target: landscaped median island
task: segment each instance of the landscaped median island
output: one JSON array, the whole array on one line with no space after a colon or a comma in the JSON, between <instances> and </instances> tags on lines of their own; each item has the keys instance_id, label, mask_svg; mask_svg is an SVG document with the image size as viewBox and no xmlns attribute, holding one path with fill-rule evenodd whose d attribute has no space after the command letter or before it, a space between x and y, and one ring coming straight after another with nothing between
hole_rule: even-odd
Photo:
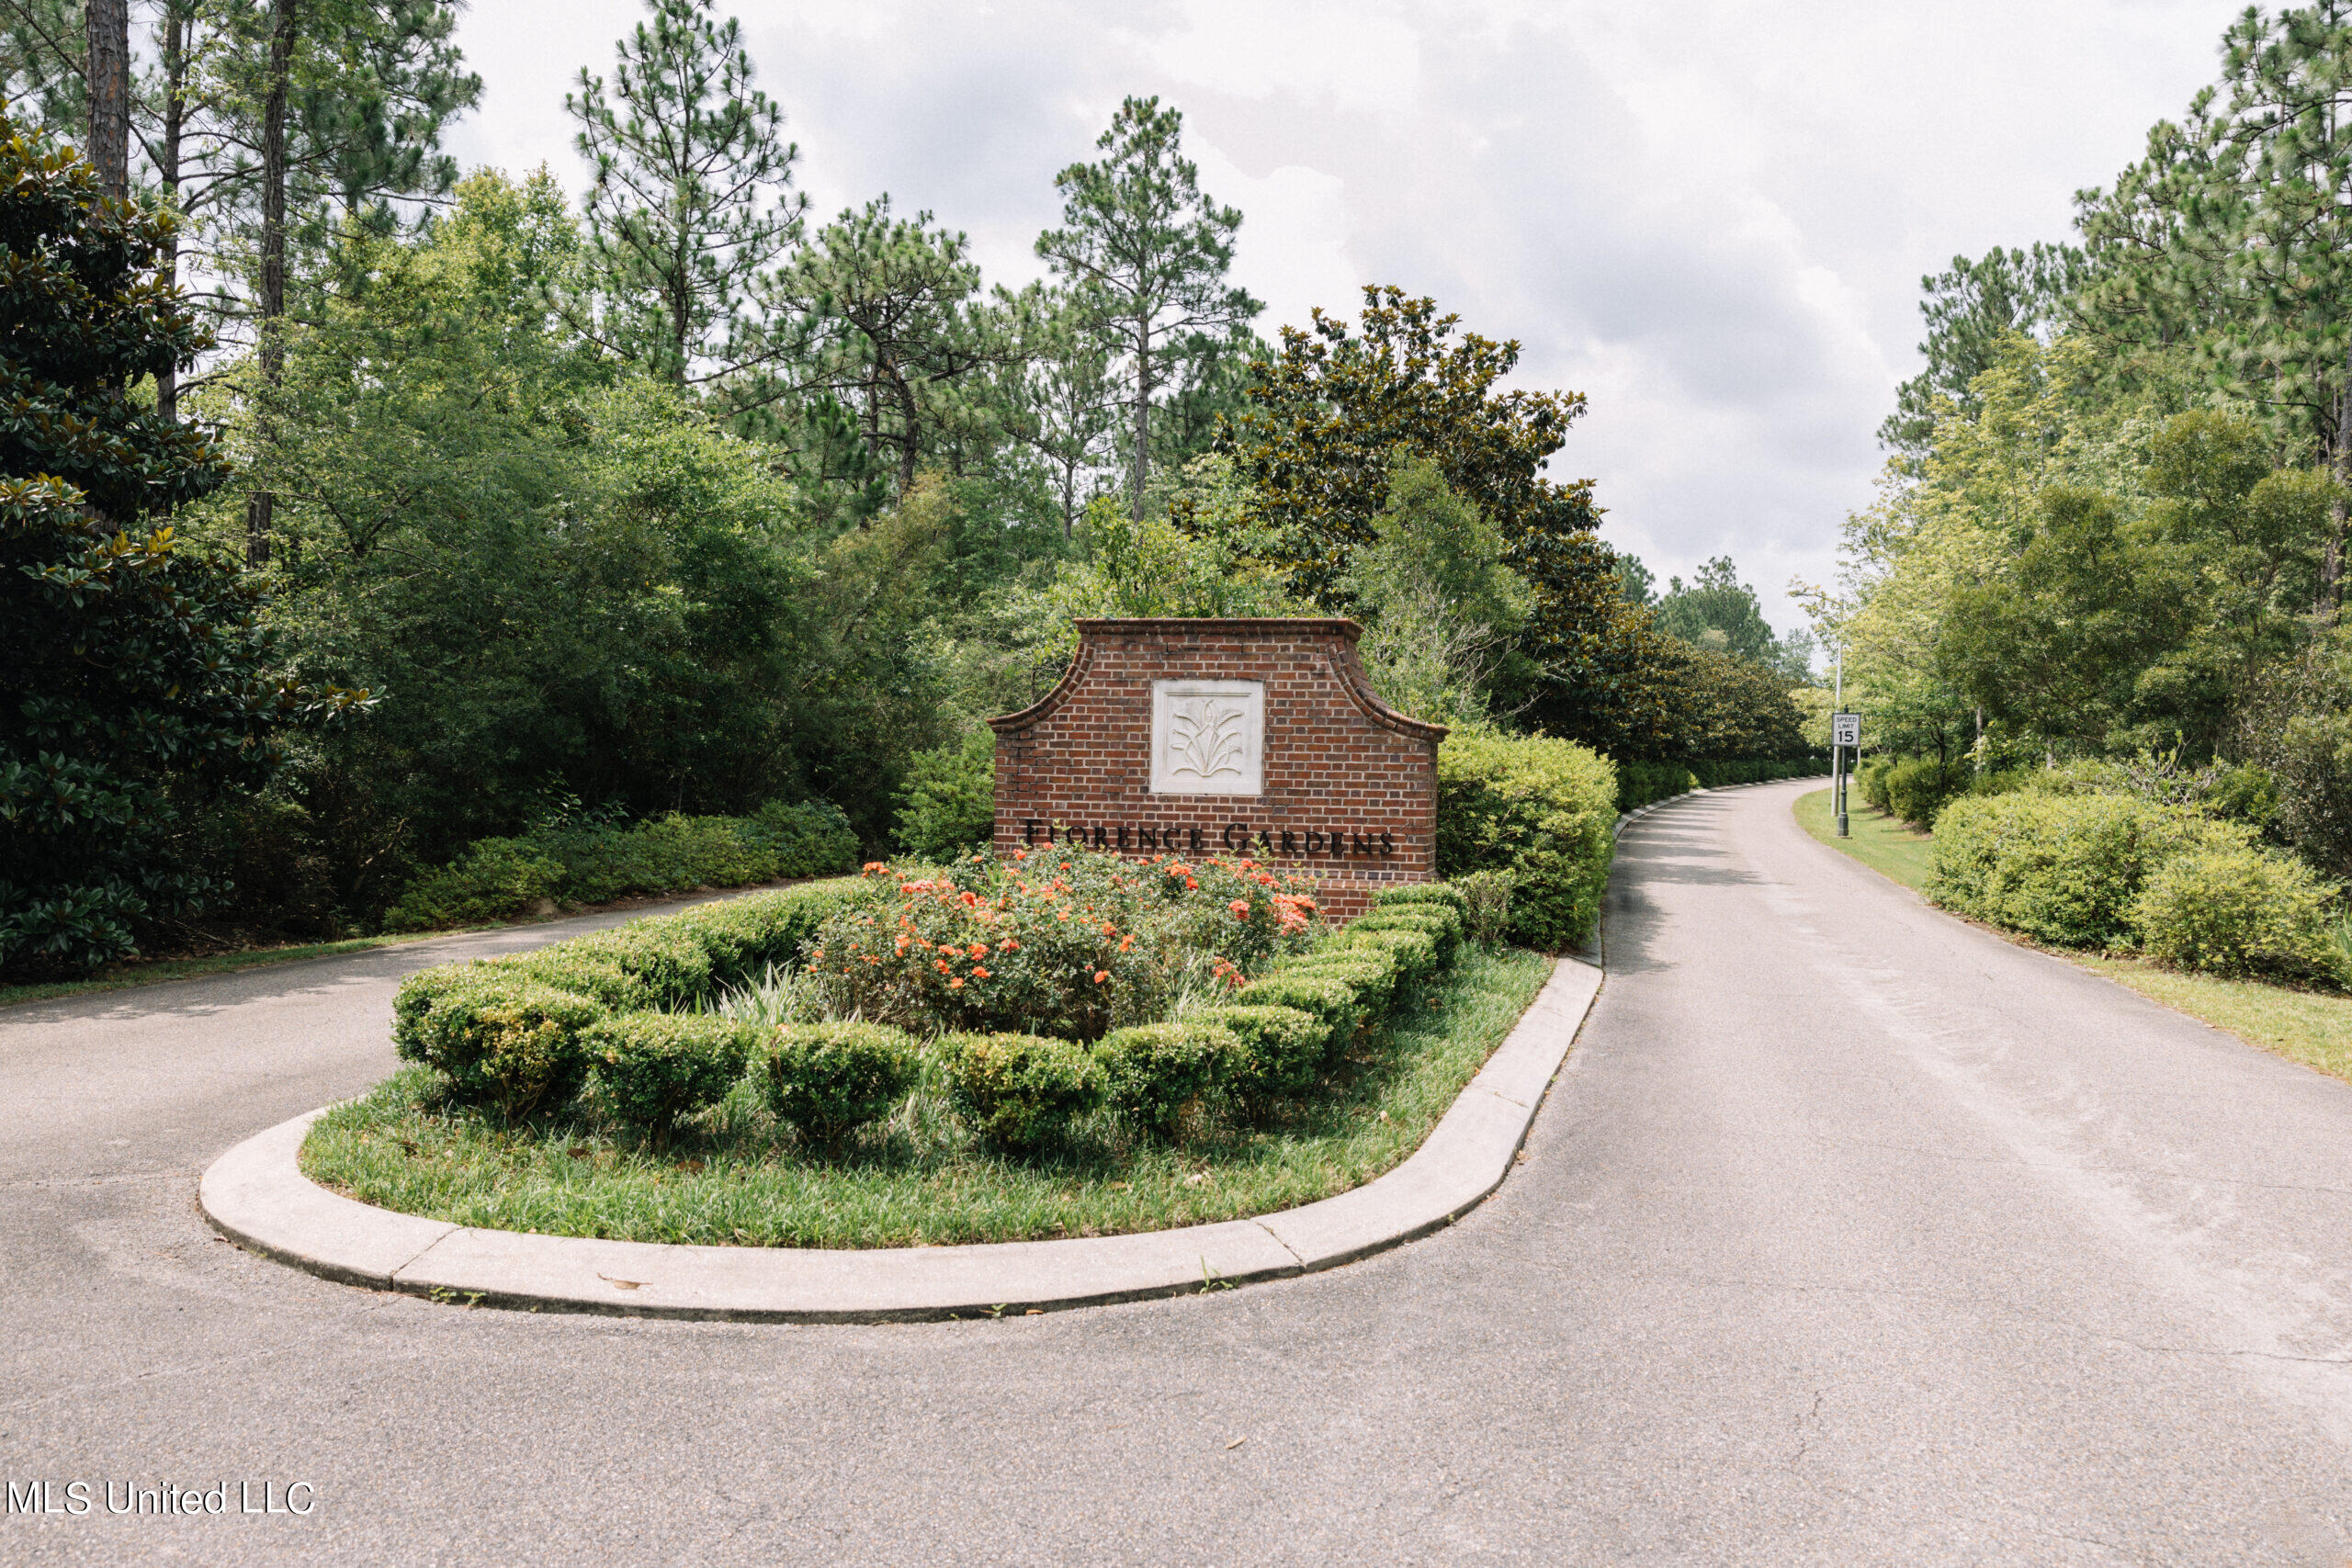
<instances>
[{"instance_id":1,"label":"landscaped median island","mask_svg":"<svg viewBox=\"0 0 2352 1568\"><path fill-rule=\"evenodd\" d=\"M797 1247L881 1247L1127 1234L1256 1215L1331 1197L1384 1173L1412 1154L1544 986L1553 961L1498 942L1511 918L1508 884L1396 886L1342 930L1323 922L1309 884L1248 859L1143 862L1059 845L1007 863L984 855L947 868L891 868L637 922L528 954L447 966L411 977L396 1004L396 1043L409 1065L376 1090L318 1119L301 1152L304 1173L362 1201L466 1226L630 1240Z\"/></svg>"}]
</instances>

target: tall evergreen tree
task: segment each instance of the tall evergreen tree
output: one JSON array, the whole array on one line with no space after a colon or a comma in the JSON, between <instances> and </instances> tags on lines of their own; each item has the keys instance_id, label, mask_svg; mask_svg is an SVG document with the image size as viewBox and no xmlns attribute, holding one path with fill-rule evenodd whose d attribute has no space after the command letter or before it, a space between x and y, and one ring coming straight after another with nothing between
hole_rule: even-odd
<instances>
[{"instance_id":1,"label":"tall evergreen tree","mask_svg":"<svg viewBox=\"0 0 2352 1568\"><path fill-rule=\"evenodd\" d=\"M585 208L588 256L598 297L577 323L605 348L683 387L697 386L777 360L786 344L757 330L750 310L755 280L798 238L807 199L788 191L797 148L781 140L782 108L752 85L754 72L736 19L716 20L710 0L647 0L651 17L617 44L612 83L583 70L565 106L581 125L575 142L596 170Z\"/></svg>"},{"instance_id":2,"label":"tall evergreen tree","mask_svg":"<svg viewBox=\"0 0 2352 1568\"><path fill-rule=\"evenodd\" d=\"M1939 399L1966 413L1975 411L1972 383L1993 366L2000 338L2012 332L2039 337L2057 324L2067 299L2082 280L2085 269L2082 253L2075 247L2037 243L2029 250L1996 248L1976 261L1956 254L1949 270L1921 278L1921 312L1928 333L1917 349L1927 362L1921 373L1897 389L1897 409L1879 429L1881 444L1916 458L1924 453L1932 436Z\"/></svg>"},{"instance_id":3,"label":"tall evergreen tree","mask_svg":"<svg viewBox=\"0 0 2352 1568\"><path fill-rule=\"evenodd\" d=\"M2085 289L2086 323L2112 340L2182 346L2224 392L2265 408L2282 439L2311 451L2342 481L2352 479L2352 0L2320 0L2270 16L2251 8L2224 35L2222 88L2200 91L2182 125L2161 123L2151 131L2145 158L2120 175L2113 190L2083 193L2079 218L2098 276ZM2342 600L2344 513L2340 507L2323 558L2321 611L2334 615Z\"/></svg>"},{"instance_id":4,"label":"tall evergreen tree","mask_svg":"<svg viewBox=\"0 0 2352 1568\"><path fill-rule=\"evenodd\" d=\"M1206 353L1218 338L1242 334L1263 306L1227 278L1241 213L1217 205L1199 189L1196 165L1180 153L1182 114L1152 98L1129 97L1096 142L1102 160L1071 164L1055 177L1064 201L1063 227L1039 235L1035 252L1080 296L1092 331L1119 360L1128 408L1128 502L1140 511L1150 469L1153 400L1178 375L1182 360Z\"/></svg>"}]
</instances>

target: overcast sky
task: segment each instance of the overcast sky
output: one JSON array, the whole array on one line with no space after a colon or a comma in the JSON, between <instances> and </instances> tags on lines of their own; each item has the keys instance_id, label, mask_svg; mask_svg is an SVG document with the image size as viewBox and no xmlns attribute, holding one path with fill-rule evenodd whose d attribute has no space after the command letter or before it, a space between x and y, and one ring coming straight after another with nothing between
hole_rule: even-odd
<instances>
[{"instance_id":1,"label":"overcast sky","mask_svg":"<svg viewBox=\"0 0 2352 1568\"><path fill-rule=\"evenodd\" d=\"M1829 577L1841 518L1867 501L1882 459L1872 434L1917 362L1918 277L1960 253L2066 236L2075 190L2108 181L2216 72L2216 43L2238 0L2007 0L1646 5L1558 0L1318 4L1281 0L973 4L970 0L743 0L737 6L764 89L781 101L801 153L798 182L824 216L883 192L969 234L990 283L1035 276L1031 242L1059 216L1051 175L1084 156L1124 95L1156 94L1180 107L1204 189L1244 211L1235 276L1267 303L1265 336L1318 306L1351 311L1366 281L1433 295L1474 331L1522 340L1521 382L1585 392L1591 405L1552 469L1596 480L1607 540L1645 558L1661 580L1728 551L1782 629L1796 622L1786 583ZM475 0L460 40L486 84L482 107L451 139L462 161L521 171L547 162L577 191L586 184L562 96L582 65L609 74L614 42L642 13L637 0Z\"/></svg>"}]
</instances>

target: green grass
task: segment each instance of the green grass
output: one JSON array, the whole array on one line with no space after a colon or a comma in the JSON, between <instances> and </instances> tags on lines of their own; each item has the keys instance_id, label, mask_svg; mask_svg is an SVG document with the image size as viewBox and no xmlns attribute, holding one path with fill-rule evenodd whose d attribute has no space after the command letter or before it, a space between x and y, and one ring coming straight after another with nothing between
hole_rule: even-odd
<instances>
[{"instance_id":1,"label":"green grass","mask_svg":"<svg viewBox=\"0 0 2352 1568\"><path fill-rule=\"evenodd\" d=\"M139 961L115 965L93 977L70 981L0 986L0 1007L105 992L428 940L456 933L437 931L370 937L314 943L248 949L232 953L193 958Z\"/></svg>"},{"instance_id":2,"label":"green grass","mask_svg":"<svg viewBox=\"0 0 2352 1568\"><path fill-rule=\"evenodd\" d=\"M1926 878L1933 838L1876 809L1860 804L1850 793L1849 799L1849 838L1838 839L1828 789L1800 795L1793 807L1797 820L1813 837L1909 888L1918 889Z\"/></svg>"},{"instance_id":3,"label":"green grass","mask_svg":"<svg viewBox=\"0 0 2352 1568\"><path fill-rule=\"evenodd\" d=\"M2042 947L2005 931L2005 938L2059 956L2151 999L2245 1041L2324 1073L2352 1082L2352 997L2168 969L2144 959ZM1908 887L1918 890L1925 880L1933 840L1871 809L1849 810L1849 840L1835 838L1826 790L1801 796L1795 806L1797 819L1812 835Z\"/></svg>"},{"instance_id":4,"label":"green grass","mask_svg":"<svg viewBox=\"0 0 2352 1568\"><path fill-rule=\"evenodd\" d=\"M1543 954L1464 947L1453 972L1433 1000L1344 1063L1321 1097L1279 1126L1215 1128L1179 1147L1128 1143L1105 1117L1082 1122L1069 1147L1044 1159L1018 1160L978 1146L949 1113L939 1084L928 1080L893 1117L833 1160L813 1154L771 1120L745 1084L661 1156L599 1126L559 1124L510 1130L435 1103L431 1073L413 1066L319 1120L302 1149L301 1167L312 1179L369 1203L470 1226L658 1242L830 1247L879 1247L1125 1234L1246 1217L1327 1198L1385 1172L1416 1149L1540 990L1553 965Z\"/></svg>"}]
</instances>

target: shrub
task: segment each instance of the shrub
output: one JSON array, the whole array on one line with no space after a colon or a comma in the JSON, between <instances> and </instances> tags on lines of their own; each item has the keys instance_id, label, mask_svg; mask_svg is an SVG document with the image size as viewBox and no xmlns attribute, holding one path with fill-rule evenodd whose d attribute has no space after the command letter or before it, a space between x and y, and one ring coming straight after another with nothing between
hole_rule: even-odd
<instances>
[{"instance_id":1,"label":"shrub","mask_svg":"<svg viewBox=\"0 0 2352 1568\"><path fill-rule=\"evenodd\" d=\"M1381 888L1374 894L1373 902L1374 909L1408 908L1425 905L1440 905L1460 913L1467 913L1468 898L1464 889L1452 882L1429 882L1396 886Z\"/></svg>"},{"instance_id":2,"label":"shrub","mask_svg":"<svg viewBox=\"0 0 2352 1568\"><path fill-rule=\"evenodd\" d=\"M1086 1048L1069 1041L1035 1035L1001 1034L949 1036L942 1043L951 1101L959 1114L987 1141L1017 1153L1038 1149L1066 1138L1070 1122L1094 1107L1102 1091L1102 1069Z\"/></svg>"},{"instance_id":3,"label":"shrub","mask_svg":"<svg viewBox=\"0 0 2352 1568\"><path fill-rule=\"evenodd\" d=\"M671 1009L686 1007L701 999L712 987L712 957L692 930L681 926L673 916L639 919L613 930L593 932L534 953L502 961L550 984L605 985L600 975L608 971L623 976L634 1003L615 996L609 1005Z\"/></svg>"},{"instance_id":4,"label":"shrub","mask_svg":"<svg viewBox=\"0 0 2352 1568\"><path fill-rule=\"evenodd\" d=\"M1361 1021L1375 1029L1381 1026L1401 1000L1404 965L1398 955L1385 946L1364 944L1336 944L1302 959L1283 972L1342 979L1356 992Z\"/></svg>"},{"instance_id":5,"label":"shrub","mask_svg":"<svg viewBox=\"0 0 2352 1568\"><path fill-rule=\"evenodd\" d=\"M1359 988L1349 979L1339 975L1286 968L1246 986L1234 994L1234 1004L1250 1009L1278 1009L1299 1011L1314 1019L1322 1034L1318 1059L1327 1059L1340 1053L1352 1040L1365 1012Z\"/></svg>"},{"instance_id":6,"label":"shrub","mask_svg":"<svg viewBox=\"0 0 2352 1568\"><path fill-rule=\"evenodd\" d=\"M2133 918L2148 955L2181 967L2232 975L2269 974L2299 978L2336 977L2337 964L2326 923L2335 893L2303 862L2246 842L2206 842L2184 849L2151 871L2133 905Z\"/></svg>"},{"instance_id":7,"label":"shrub","mask_svg":"<svg viewBox=\"0 0 2352 1568\"><path fill-rule=\"evenodd\" d=\"M657 1150L666 1146L677 1122L721 1100L742 1072L750 1031L742 1022L718 1015L641 1011L605 1017L588 1031L582 1043L589 1068L585 1097L607 1118L640 1129Z\"/></svg>"},{"instance_id":8,"label":"shrub","mask_svg":"<svg viewBox=\"0 0 2352 1568\"><path fill-rule=\"evenodd\" d=\"M1895 757L1881 754L1863 759L1855 769L1852 787L1868 806L1882 811L1890 810L1886 784L1887 776L1898 761Z\"/></svg>"},{"instance_id":9,"label":"shrub","mask_svg":"<svg viewBox=\"0 0 2352 1568\"><path fill-rule=\"evenodd\" d=\"M1514 739L1490 734L1455 734L1443 740L1439 752L1436 846L1439 871L1448 878L1479 870L1506 869L1517 875L1512 936L1527 945L1555 950L1583 942L1593 929L1606 886L1613 847L1616 781L1611 763L1583 746L1549 738Z\"/></svg>"},{"instance_id":10,"label":"shrub","mask_svg":"<svg viewBox=\"0 0 2352 1568\"><path fill-rule=\"evenodd\" d=\"M1902 820L1922 828L1932 828L1946 803L1968 792L1974 773L1965 761L1940 762L1928 757L1903 760L1885 771L1882 784L1883 808Z\"/></svg>"},{"instance_id":11,"label":"shrub","mask_svg":"<svg viewBox=\"0 0 2352 1568\"><path fill-rule=\"evenodd\" d=\"M956 744L913 754L897 798L898 811L894 837L902 852L923 861L954 860L990 842L994 818L994 735L983 728L967 735Z\"/></svg>"},{"instance_id":12,"label":"shrub","mask_svg":"<svg viewBox=\"0 0 2352 1568\"><path fill-rule=\"evenodd\" d=\"M1133 863L1114 854L1068 846L1045 851L1006 867L983 857L940 873L902 878L885 865L871 868L884 890L877 904L843 910L822 926L808 949L808 981L831 1011L897 1024L916 1032L1027 1031L1081 1040L1162 1017L1183 973L1198 967L1236 984L1306 939L1314 907L1288 880L1245 862Z\"/></svg>"},{"instance_id":13,"label":"shrub","mask_svg":"<svg viewBox=\"0 0 2352 1568\"><path fill-rule=\"evenodd\" d=\"M1437 942L1433 934L1421 931L1363 928L1359 921L1343 931L1340 941L1350 949L1384 948L1395 956L1397 969L1396 988L1390 1009L1397 1010L1408 1003L1439 971Z\"/></svg>"},{"instance_id":14,"label":"shrub","mask_svg":"<svg viewBox=\"0 0 2352 1568\"><path fill-rule=\"evenodd\" d=\"M2228 840L2233 830L2183 811L2119 795L2058 795L2029 792L1952 801L1939 821L1926 892L1938 904L2057 945L2107 947L2132 946L2137 935L2132 907L2148 872L2180 849L2215 834Z\"/></svg>"},{"instance_id":15,"label":"shrub","mask_svg":"<svg viewBox=\"0 0 2352 1568\"><path fill-rule=\"evenodd\" d=\"M1242 1043L1227 1028L1196 1017L1112 1031L1092 1050L1102 1070L1103 1097L1121 1118L1136 1130L1166 1137L1179 1134L1186 1122L1200 1120L1204 1101L1227 1084L1240 1063Z\"/></svg>"},{"instance_id":16,"label":"shrub","mask_svg":"<svg viewBox=\"0 0 2352 1568\"><path fill-rule=\"evenodd\" d=\"M481 964L424 972L404 981L395 1003L395 1047L401 1059L424 1063L445 1075L454 1099L494 1111L510 1125L542 1109L553 1109L574 1097L586 1068L585 1036L609 1015L595 1000Z\"/></svg>"},{"instance_id":17,"label":"shrub","mask_svg":"<svg viewBox=\"0 0 2352 1568\"><path fill-rule=\"evenodd\" d=\"M829 1148L835 1147L857 1127L888 1115L916 1085L920 1066L913 1043L904 1032L880 1025L853 1021L786 1025L770 1036L763 1051L763 1083L767 1102L777 1117Z\"/></svg>"},{"instance_id":18,"label":"shrub","mask_svg":"<svg viewBox=\"0 0 2352 1568\"><path fill-rule=\"evenodd\" d=\"M388 930L419 930L512 918L528 912L542 900L594 904L626 896L751 885L781 876L830 875L855 869L855 837L839 808L820 800L797 805L773 801L748 818L666 816L628 827L580 819L547 823L520 837L480 840L457 860L413 881L384 917Z\"/></svg>"},{"instance_id":19,"label":"shrub","mask_svg":"<svg viewBox=\"0 0 2352 1568\"><path fill-rule=\"evenodd\" d=\"M1494 945L1504 941L1510 925L1512 895L1517 876L1507 870L1476 872L1456 879L1453 884L1464 897L1464 935L1480 945Z\"/></svg>"},{"instance_id":20,"label":"shrub","mask_svg":"<svg viewBox=\"0 0 2352 1568\"><path fill-rule=\"evenodd\" d=\"M1616 773L1615 808L1620 815L1659 800L1668 798L1698 787L1698 780L1688 765L1679 762L1621 760L1614 762Z\"/></svg>"},{"instance_id":21,"label":"shrub","mask_svg":"<svg viewBox=\"0 0 2352 1568\"><path fill-rule=\"evenodd\" d=\"M1829 772L1829 763L1822 758L1748 758L1693 761L1689 765L1700 787L1712 789L1732 785L1769 782L1788 778L1815 776Z\"/></svg>"},{"instance_id":22,"label":"shrub","mask_svg":"<svg viewBox=\"0 0 2352 1568\"><path fill-rule=\"evenodd\" d=\"M854 873L858 864L858 837L841 808L829 801L816 800L799 803L768 802L742 824L745 836L773 854L775 865L769 874L779 878L820 878Z\"/></svg>"},{"instance_id":23,"label":"shrub","mask_svg":"<svg viewBox=\"0 0 2352 1568\"><path fill-rule=\"evenodd\" d=\"M1255 1113L1261 1113L1272 1100L1306 1093L1315 1086L1318 1069L1329 1053L1330 1027L1318 1016L1291 1006L1254 1004L1204 1009L1190 1016L1193 1021L1223 1028L1235 1038L1238 1048L1229 1073L1229 1088Z\"/></svg>"},{"instance_id":24,"label":"shrub","mask_svg":"<svg viewBox=\"0 0 2352 1568\"><path fill-rule=\"evenodd\" d=\"M708 956L712 984L732 986L756 978L771 968L796 965L803 949L826 919L848 908L873 906L880 890L873 879L843 878L707 904L657 919L666 921L698 943Z\"/></svg>"},{"instance_id":25,"label":"shrub","mask_svg":"<svg viewBox=\"0 0 2352 1568\"><path fill-rule=\"evenodd\" d=\"M1372 912L1351 922L1347 929L1353 932L1375 931L1419 931L1430 936L1434 947L1435 968L1442 971L1451 965L1462 934L1463 919L1458 910L1444 905L1426 904L1417 908L1397 905L1385 908L1375 908Z\"/></svg>"},{"instance_id":26,"label":"shrub","mask_svg":"<svg viewBox=\"0 0 2352 1568\"><path fill-rule=\"evenodd\" d=\"M479 840L457 862L424 875L407 888L384 916L385 930L401 931L502 920L533 911L535 905L556 898L564 883L564 866L553 858L519 839L493 838Z\"/></svg>"}]
</instances>

